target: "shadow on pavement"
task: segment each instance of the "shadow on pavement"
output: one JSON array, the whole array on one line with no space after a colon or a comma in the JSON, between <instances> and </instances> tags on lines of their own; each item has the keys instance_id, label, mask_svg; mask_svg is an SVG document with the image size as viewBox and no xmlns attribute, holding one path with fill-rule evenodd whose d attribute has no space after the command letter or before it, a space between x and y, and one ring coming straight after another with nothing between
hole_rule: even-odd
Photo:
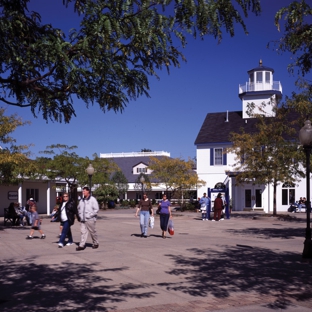
<instances>
[{"instance_id":1,"label":"shadow on pavement","mask_svg":"<svg viewBox=\"0 0 312 312\"><path fill-rule=\"evenodd\" d=\"M126 298L148 298L154 296L154 292L144 290L150 285L125 283L119 283L115 285L112 279L104 277L106 273L110 271L120 272L130 269L127 267L121 267L99 270L98 262L90 264L62 263L57 267L52 267L48 265L37 265L33 263L34 259L30 258L25 261L10 261L6 263L0 263L0 269L2 273L0 279L0 307L1 311L66 311L105 311L116 308L115 303L128 300ZM11 298L19 298L14 302Z\"/></svg>"},{"instance_id":2,"label":"shadow on pavement","mask_svg":"<svg viewBox=\"0 0 312 312\"><path fill-rule=\"evenodd\" d=\"M304 239L305 235L305 229L299 228L246 228L248 229L238 230L229 229L225 231L230 233L230 235L234 235L249 236L247 237L253 236L258 238L267 239L275 238L286 239L293 239L297 237Z\"/></svg>"},{"instance_id":3,"label":"shadow on pavement","mask_svg":"<svg viewBox=\"0 0 312 312\"><path fill-rule=\"evenodd\" d=\"M268 294L275 296L276 300L275 304L271 305L271 308L276 309L284 306L291 305L290 298L300 301L310 300L312 297L312 265L300 263L298 254L273 252L271 250L245 245L237 245L236 247L220 246L224 251L220 252L210 249L200 249L194 248L187 251L194 253L190 258L183 255L175 255L167 254L166 256L174 262L174 268L166 273L170 275L180 276L183 281L176 283L162 283L160 286L166 287L168 291L174 291L186 293L190 295L204 298L211 295L217 298L226 298L237 293L242 292L247 294L250 292L256 292L259 297Z\"/></svg>"}]
</instances>

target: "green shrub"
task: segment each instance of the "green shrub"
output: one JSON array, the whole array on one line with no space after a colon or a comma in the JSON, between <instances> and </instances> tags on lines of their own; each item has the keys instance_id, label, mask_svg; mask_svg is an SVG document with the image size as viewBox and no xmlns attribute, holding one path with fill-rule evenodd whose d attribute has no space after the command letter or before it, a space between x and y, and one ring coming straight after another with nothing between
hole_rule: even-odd
<instances>
[{"instance_id":1,"label":"green shrub","mask_svg":"<svg viewBox=\"0 0 312 312\"><path fill-rule=\"evenodd\" d=\"M186 202L188 203L184 203L181 207L181 210L191 210L191 211L196 209L195 205L192 203Z\"/></svg>"},{"instance_id":2,"label":"green shrub","mask_svg":"<svg viewBox=\"0 0 312 312\"><path fill-rule=\"evenodd\" d=\"M137 201L135 200L130 200L130 204L129 202L130 206L131 207L133 208L136 207L137 203Z\"/></svg>"},{"instance_id":3,"label":"green shrub","mask_svg":"<svg viewBox=\"0 0 312 312\"><path fill-rule=\"evenodd\" d=\"M128 200L121 200L120 203L121 206L128 207L130 204Z\"/></svg>"}]
</instances>

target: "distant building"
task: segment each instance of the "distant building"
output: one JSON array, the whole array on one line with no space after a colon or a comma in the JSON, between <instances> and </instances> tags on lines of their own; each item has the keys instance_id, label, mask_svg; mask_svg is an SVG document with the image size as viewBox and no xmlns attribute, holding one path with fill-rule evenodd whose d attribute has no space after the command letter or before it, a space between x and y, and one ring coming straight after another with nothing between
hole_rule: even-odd
<instances>
[{"instance_id":1,"label":"distant building","mask_svg":"<svg viewBox=\"0 0 312 312\"><path fill-rule=\"evenodd\" d=\"M142 174L149 176L152 172L148 167L150 157L154 157L160 159L166 157L170 157L170 153L162 151L156 151L152 152L140 152L118 153L100 153L100 158L104 158L109 159L116 163L128 181L128 190L122 199L140 199L142 195L142 190L142 183L140 183L139 178ZM162 196L165 191L165 186L160 184L158 187L153 186L152 190L148 190L147 193L149 198L158 200L162 198ZM159 182L150 178L150 182L154 183ZM144 184L143 188L145 188Z\"/></svg>"},{"instance_id":2,"label":"distant building","mask_svg":"<svg viewBox=\"0 0 312 312\"><path fill-rule=\"evenodd\" d=\"M268 213L273 211L273 189L272 185L254 185L250 184L240 185L236 185L235 180L235 174L231 172L233 170L234 158L234 154L226 153L226 149L232 145L229 139L230 132L238 132L240 128L244 128L245 132L250 133L256 130L255 126L256 118L250 117L247 113L247 103L254 103L257 112L257 106L264 102L270 102L274 106L278 100L282 97L282 87L280 82L273 80L274 69L264 66L260 60L259 66L248 71L249 80L244 84L239 86L239 97L242 101L242 111L237 111L213 113L208 113L200 129L195 141L197 162L197 173L199 178L207 182L206 186L197 190L199 195L207 191L207 188L213 188L219 182L224 182L229 189L229 194L233 210L261 210ZM301 196L305 196L305 180L295 184L290 184L285 181L278 186L277 193L277 211L287 211L290 203ZM266 107L265 113L269 118L275 116L270 105Z\"/></svg>"}]
</instances>

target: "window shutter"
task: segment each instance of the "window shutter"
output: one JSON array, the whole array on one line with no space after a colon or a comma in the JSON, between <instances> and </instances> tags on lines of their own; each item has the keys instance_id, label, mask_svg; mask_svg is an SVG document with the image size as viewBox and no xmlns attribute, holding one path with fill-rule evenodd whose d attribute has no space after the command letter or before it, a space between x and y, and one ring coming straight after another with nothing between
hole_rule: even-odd
<instances>
[{"instance_id":1,"label":"window shutter","mask_svg":"<svg viewBox=\"0 0 312 312\"><path fill-rule=\"evenodd\" d=\"M210 165L213 166L214 164L214 150L212 147L210 150Z\"/></svg>"},{"instance_id":2,"label":"window shutter","mask_svg":"<svg viewBox=\"0 0 312 312\"><path fill-rule=\"evenodd\" d=\"M223 156L223 165L227 165L227 153L224 153ZM222 150L225 151L225 149Z\"/></svg>"}]
</instances>

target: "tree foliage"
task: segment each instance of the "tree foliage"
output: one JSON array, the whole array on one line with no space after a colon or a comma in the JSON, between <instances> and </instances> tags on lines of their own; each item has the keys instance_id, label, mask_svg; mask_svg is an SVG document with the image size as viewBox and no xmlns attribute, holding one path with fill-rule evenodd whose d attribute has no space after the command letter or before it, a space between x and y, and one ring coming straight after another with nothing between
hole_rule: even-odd
<instances>
[{"instance_id":1,"label":"tree foliage","mask_svg":"<svg viewBox=\"0 0 312 312\"><path fill-rule=\"evenodd\" d=\"M286 7L281 8L275 15L275 23L279 30L284 27L284 34L276 44L279 52L290 52L293 56L294 62L289 65L289 69L292 73L295 67L297 67L300 74L303 76L310 72L312 65L312 23L311 25L312 9L305 0L300 1L294 1Z\"/></svg>"},{"instance_id":2,"label":"tree foliage","mask_svg":"<svg viewBox=\"0 0 312 312\"><path fill-rule=\"evenodd\" d=\"M122 171L119 170L115 172L112 177L111 180L115 185L118 191L119 198L122 199L124 194L128 191L129 186L128 185L128 181Z\"/></svg>"},{"instance_id":3,"label":"tree foliage","mask_svg":"<svg viewBox=\"0 0 312 312\"><path fill-rule=\"evenodd\" d=\"M85 170L89 164L88 159L80 157L73 151L78 147L76 146L70 146L63 144L52 144L54 145L47 146L46 150L40 153L52 156L52 158L47 158L45 157L41 158L37 158L37 163L41 170L37 172L41 175L57 181L66 181L73 196L76 192L77 188L82 182L86 180L85 176L87 176Z\"/></svg>"},{"instance_id":4,"label":"tree foliage","mask_svg":"<svg viewBox=\"0 0 312 312\"><path fill-rule=\"evenodd\" d=\"M172 158L166 157L159 159L160 158L150 157L149 169L153 170L151 177L161 182L155 184L155 185L164 184L166 192L170 192L172 197L174 196L175 192L179 192L182 196L182 190L187 191L191 189L205 185L205 181L199 179L197 173L193 171L194 166L194 162L190 159L186 161L179 158Z\"/></svg>"},{"instance_id":5,"label":"tree foliage","mask_svg":"<svg viewBox=\"0 0 312 312\"><path fill-rule=\"evenodd\" d=\"M112 172L118 169L115 164L106 159L100 158L95 153L92 161L88 157L84 158L77 155L74 150L78 147L76 146L70 146L63 144L54 144L50 146L47 146L46 150L40 153L52 156L48 158L46 157L37 158L38 169L38 174L41 176L46 176L51 179L58 181L65 181L68 185L73 198L76 198L77 187L82 186L89 185L89 178L86 169L91 162L95 170L95 171L92 177L92 185L104 185L110 182L109 178Z\"/></svg>"},{"instance_id":6,"label":"tree foliage","mask_svg":"<svg viewBox=\"0 0 312 312\"><path fill-rule=\"evenodd\" d=\"M105 206L109 201L113 201L117 199L119 194L119 192L115 185L107 184L106 185L102 185L97 188L93 193L93 194L96 198L98 200L99 204Z\"/></svg>"},{"instance_id":7,"label":"tree foliage","mask_svg":"<svg viewBox=\"0 0 312 312\"><path fill-rule=\"evenodd\" d=\"M260 185L273 184L273 214L276 215L276 188L279 183L289 182L291 183L296 181L304 176L300 166L303 159L303 154L298 145L298 121L294 112L285 106L276 109L276 117L266 117L262 114L256 114L251 117L258 119L257 120L255 133L246 133L243 128L237 133L231 133L230 138L234 145L226 151L235 153L235 162L233 170L238 172L235 182L239 184L248 183Z\"/></svg>"},{"instance_id":8,"label":"tree foliage","mask_svg":"<svg viewBox=\"0 0 312 312\"><path fill-rule=\"evenodd\" d=\"M29 153L28 149L30 145L17 145L15 140L11 135L18 127L23 126L30 123L28 121L24 122L21 118L14 114L15 115L5 116L5 109L0 108L0 177L0 183L5 184L9 184L16 183L26 177L28 178L31 177L36 167L35 166L34 162L28 159Z\"/></svg>"},{"instance_id":9,"label":"tree foliage","mask_svg":"<svg viewBox=\"0 0 312 312\"><path fill-rule=\"evenodd\" d=\"M69 122L75 114L74 101L76 97L84 101L87 107L97 103L103 112L111 110L116 112L123 111L129 101L144 95L149 96L149 76L158 76L156 72L164 68L169 72L170 67L179 66L184 57L180 49L185 46L187 34L201 37L212 35L220 41L225 31L234 37L234 27L237 23L247 32L243 18L252 12L257 15L260 11L260 0L143 0L63 0L69 13L80 15L80 25L78 29L64 30L53 27L52 23L42 24L40 12L28 11L29 0L0 0L0 43L1 47L0 58L0 84L1 94L0 101L21 107L29 107L34 115L41 113L45 120L49 120Z\"/></svg>"}]
</instances>

